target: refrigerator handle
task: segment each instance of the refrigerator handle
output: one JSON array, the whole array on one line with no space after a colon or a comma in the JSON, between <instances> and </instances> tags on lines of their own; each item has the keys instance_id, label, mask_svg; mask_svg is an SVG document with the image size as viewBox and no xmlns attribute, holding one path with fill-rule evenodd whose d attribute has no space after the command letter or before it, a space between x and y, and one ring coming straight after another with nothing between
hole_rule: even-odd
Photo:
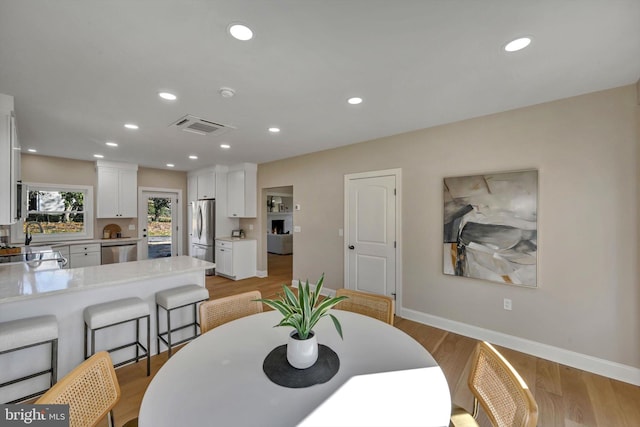
<instances>
[{"instance_id":1,"label":"refrigerator handle","mask_svg":"<svg viewBox=\"0 0 640 427\"><path fill-rule=\"evenodd\" d=\"M202 222L203 224L202 208L200 207L198 207L197 226L197 235L198 239L201 239L202 235Z\"/></svg>"}]
</instances>

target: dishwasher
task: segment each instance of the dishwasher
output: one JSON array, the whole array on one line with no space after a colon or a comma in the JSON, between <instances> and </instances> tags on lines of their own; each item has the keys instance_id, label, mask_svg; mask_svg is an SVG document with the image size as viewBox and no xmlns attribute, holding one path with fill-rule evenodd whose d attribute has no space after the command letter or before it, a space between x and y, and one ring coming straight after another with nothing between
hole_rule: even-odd
<instances>
[{"instance_id":1,"label":"dishwasher","mask_svg":"<svg viewBox=\"0 0 640 427\"><path fill-rule=\"evenodd\" d=\"M127 262L137 260L137 243L133 242L104 242L101 244L102 248L102 265L107 264Z\"/></svg>"}]
</instances>

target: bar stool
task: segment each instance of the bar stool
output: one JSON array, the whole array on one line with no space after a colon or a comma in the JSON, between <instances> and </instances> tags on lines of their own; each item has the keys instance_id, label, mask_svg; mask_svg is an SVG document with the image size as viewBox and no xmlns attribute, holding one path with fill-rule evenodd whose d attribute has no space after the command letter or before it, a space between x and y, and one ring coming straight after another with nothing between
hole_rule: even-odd
<instances>
[{"instance_id":1,"label":"bar stool","mask_svg":"<svg viewBox=\"0 0 640 427\"><path fill-rule=\"evenodd\" d=\"M188 341L198 336L197 329L200 326L197 318L197 304L209 299L209 291L200 285L190 284L161 291L156 293L156 319L158 332L157 339L158 353L160 353L160 342L162 341L168 348L168 359L172 354L172 347L173 347ZM171 311L181 308L193 305L193 322L171 329ZM181 340L173 343L171 334L176 331L190 327L193 326L193 335ZM167 328L166 332L160 332L159 313L161 307L166 311L167 323Z\"/></svg>"},{"instance_id":2,"label":"bar stool","mask_svg":"<svg viewBox=\"0 0 640 427\"><path fill-rule=\"evenodd\" d=\"M0 388L43 375L50 374L50 386L53 386L57 381L58 332L58 324L55 315L43 315L34 317L26 318L0 323L0 355L40 345L51 344L50 368L46 370L38 372L0 384ZM29 399L44 393L47 389L37 392L6 403L14 403Z\"/></svg>"},{"instance_id":3,"label":"bar stool","mask_svg":"<svg viewBox=\"0 0 640 427\"><path fill-rule=\"evenodd\" d=\"M111 353L128 347L135 346L136 354L133 358L114 364L114 368L134 361L138 362L140 358L147 357L147 376L150 376L150 312L148 303L137 297L132 297L89 306L84 309L84 355L85 359L94 354L95 354L95 333L99 330L129 322L136 321L136 341L106 350ZM146 318L147 324L147 343L146 348L140 341L140 327L139 323L142 318ZM91 349L88 354L88 338L87 334L90 331L91 338ZM138 354L141 349L143 354Z\"/></svg>"}]
</instances>

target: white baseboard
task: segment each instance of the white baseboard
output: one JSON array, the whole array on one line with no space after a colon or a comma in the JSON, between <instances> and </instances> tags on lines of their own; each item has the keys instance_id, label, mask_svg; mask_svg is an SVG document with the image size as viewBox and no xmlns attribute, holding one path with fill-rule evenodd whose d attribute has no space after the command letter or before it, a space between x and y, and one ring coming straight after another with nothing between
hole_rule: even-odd
<instances>
[{"instance_id":1,"label":"white baseboard","mask_svg":"<svg viewBox=\"0 0 640 427\"><path fill-rule=\"evenodd\" d=\"M268 277L268 272L265 270L257 270L256 273L256 277L261 278L263 278Z\"/></svg>"},{"instance_id":2,"label":"white baseboard","mask_svg":"<svg viewBox=\"0 0 640 427\"><path fill-rule=\"evenodd\" d=\"M458 334L480 340L485 340L497 345L505 347L568 366L639 386L640 386L640 369L630 366L602 359L560 348L486 329L401 307L399 315L404 318Z\"/></svg>"}]
</instances>

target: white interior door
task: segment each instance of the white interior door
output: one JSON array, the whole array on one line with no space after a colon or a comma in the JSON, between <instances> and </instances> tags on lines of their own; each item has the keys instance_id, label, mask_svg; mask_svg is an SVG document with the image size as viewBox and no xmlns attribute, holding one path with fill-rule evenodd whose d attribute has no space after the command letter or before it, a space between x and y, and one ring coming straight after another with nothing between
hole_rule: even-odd
<instances>
[{"instance_id":1,"label":"white interior door","mask_svg":"<svg viewBox=\"0 0 640 427\"><path fill-rule=\"evenodd\" d=\"M397 268L397 211L396 188L397 175L393 174L383 174L378 176L373 173L352 175L345 177L345 196L346 200L345 209L346 228L345 241L346 246L345 265L345 288L392 296L396 296Z\"/></svg>"}]
</instances>

